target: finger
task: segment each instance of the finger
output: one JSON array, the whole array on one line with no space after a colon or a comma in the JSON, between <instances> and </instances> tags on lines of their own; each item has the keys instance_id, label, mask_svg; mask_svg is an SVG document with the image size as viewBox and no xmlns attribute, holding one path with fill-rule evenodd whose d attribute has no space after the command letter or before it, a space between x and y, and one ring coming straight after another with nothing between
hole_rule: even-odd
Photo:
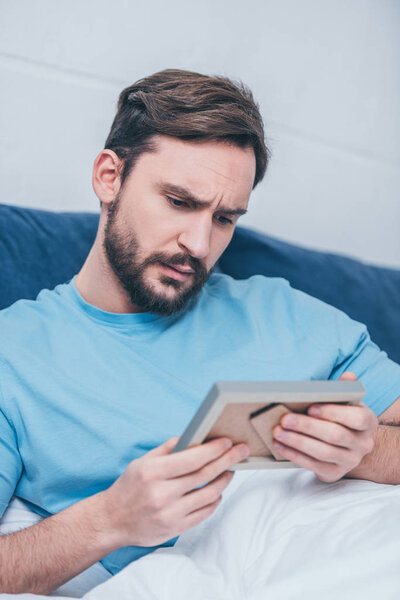
<instances>
[{"instance_id":1,"label":"finger","mask_svg":"<svg viewBox=\"0 0 400 600\"><path fill-rule=\"evenodd\" d=\"M225 471L219 475L216 479L199 489L193 490L185 494L181 499L178 504L181 514L185 516L196 510L197 510L215 502L220 497L222 493L231 481L233 477L234 473L230 471Z\"/></svg>"},{"instance_id":2,"label":"finger","mask_svg":"<svg viewBox=\"0 0 400 600\"><path fill-rule=\"evenodd\" d=\"M357 376L352 372L351 371L347 371L341 375L339 379L342 380L357 380Z\"/></svg>"},{"instance_id":3,"label":"finger","mask_svg":"<svg viewBox=\"0 0 400 600\"><path fill-rule=\"evenodd\" d=\"M229 451L217 459L205 465L197 471L175 479L174 483L176 484L175 491L176 496L180 496L197 488L215 480L220 474L226 471L235 464L241 461L248 456L248 447L244 444L237 444Z\"/></svg>"},{"instance_id":4,"label":"finger","mask_svg":"<svg viewBox=\"0 0 400 600\"><path fill-rule=\"evenodd\" d=\"M159 446L147 452L145 456L147 457L164 456L168 455L173 449L176 445L179 440L179 436L174 436Z\"/></svg>"},{"instance_id":5,"label":"finger","mask_svg":"<svg viewBox=\"0 0 400 600\"><path fill-rule=\"evenodd\" d=\"M291 448L309 456L316 460L324 462L341 464L346 462L348 460L350 449L339 447L297 432L285 430L279 427L274 429L274 436L277 441Z\"/></svg>"},{"instance_id":6,"label":"finger","mask_svg":"<svg viewBox=\"0 0 400 600\"><path fill-rule=\"evenodd\" d=\"M346 448L353 448L357 443L354 431L340 424L326 420L314 418L310 416L296 413L289 413L281 419L280 426L273 429L274 437L278 430L299 432L306 435L323 441L327 443Z\"/></svg>"},{"instance_id":7,"label":"finger","mask_svg":"<svg viewBox=\"0 0 400 600\"><path fill-rule=\"evenodd\" d=\"M363 431L372 428L374 428L377 421L376 417L372 410L362 403L358 405L322 404L311 406L307 411L309 415L322 419L332 421L345 426L352 430Z\"/></svg>"},{"instance_id":8,"label":"finger","mask_svg":"<svg viewBox=\"0 0 400 600\"><path fill-rule=\"evenodd\" d=\"M278 442L273 443L275 449L283 456L287 459L302 467L314 472L317 476L317 477L323 481L335 481L341 477L337 463L327 463L316 459L299 451Z\"/></svg>"},{"instance_id":9,"label":"finger","mask_svg":"<svg viewBox=\"0 0 400 600\"><path fill-rule=\"evenodd\" d=\"M212 515L222 500L222 496L220 496L218 500L211 504L195 511L187 515L185 519L182 522L182 528L181 532L178 532L178 535L188 530Z\"/></svg>"},{"instance_id":10,"label":"finger","mask_svg":"<svg viewBox=\"0 0 400 600\"><path fill-rule=\"evenodd\" d=\"M157 465L153 465L154 470L157 466L157 474L165 479L171 479L197 471L205 465L221 456L232 447L232 442L227 438L219 438L208 442L204 443L167 456L163 456L157 459Z\"/></svg>"}]
</instances>

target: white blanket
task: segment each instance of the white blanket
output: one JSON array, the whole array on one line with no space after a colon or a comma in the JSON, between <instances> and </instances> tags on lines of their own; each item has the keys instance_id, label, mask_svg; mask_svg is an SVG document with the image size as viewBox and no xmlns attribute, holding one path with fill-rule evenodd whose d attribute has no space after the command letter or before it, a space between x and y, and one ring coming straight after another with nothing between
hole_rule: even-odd
<instances>
[{"instance_id":1,"label":"white blanket","mask_svg":"<svg viewBox=\"0 0 400 600\"><path fill-rule=\"evenodd\" d=\"M311 472L300 470L237 472L224 496L224 500L213 516L180 537L175 547L161 549L129 565L118 574L85 594L84 598L90 600L253 600L359 600L398 600L400 596L400 486L391 486L356 480L344 480L331 484L321 483ZM28 594L14 595L3 594L1 598L30 600L49 597Z\"/></svg>"}]
</instances>

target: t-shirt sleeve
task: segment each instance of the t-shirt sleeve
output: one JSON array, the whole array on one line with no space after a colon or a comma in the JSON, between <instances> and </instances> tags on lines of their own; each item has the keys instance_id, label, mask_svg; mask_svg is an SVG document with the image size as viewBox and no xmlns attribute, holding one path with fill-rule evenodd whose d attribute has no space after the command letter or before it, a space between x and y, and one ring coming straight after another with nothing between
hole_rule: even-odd
<instances>
[{"instance_id":1,"label":"t-shirt sleeve","mask_svg":"<svg viewBox=\"0 0 400 600\"><path fill-rule=\"evenodd\" d=\"M15 431L13 425L8 419L2 407L1 384L0 380L0 517L2 516L14 492L22 472L22 462L19 454L17 441Z\"/></svg>"},{"instance_id":2,"label":"t-shirt sleeve","mask_svg":"<svg viewBox=\"0 0 400 600\"><path fill-rule=\"evenodd\" d=\"M366 390L363 402L371 408L374 412L378 416L400 397L400 365L388 358L387 353L381 350L371 339L366 325L352 319L346 314L340 310L300 291L292 288L296 306L296 320L300 323L305 335L311 339L327 367L326 375L329 380L337 380L345 371L352 371L363 384Z\"/></svg>"},{"instance_id":3,"label":"t-shirt sleeve","mask_svg":"<svg viewBox=\"0 0 400 600\"><path fill-rule=\"evenodd\" d=\"M333 321L337 342L338 351L336 363L330 375L329 379L337 380L345 371L352 371L363 384L366 390L363 400L378 416L388 408L400 395L400 365L388 358L387 353L383 351L372 341L365 325L353 320L341 311L333 308Z\"/></svg>"}]
</instances>

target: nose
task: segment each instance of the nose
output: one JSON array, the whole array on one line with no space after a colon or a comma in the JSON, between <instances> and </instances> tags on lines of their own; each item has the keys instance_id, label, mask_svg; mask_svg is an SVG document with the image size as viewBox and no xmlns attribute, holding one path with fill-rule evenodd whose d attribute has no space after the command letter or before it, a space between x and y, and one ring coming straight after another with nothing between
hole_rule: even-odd
<instances>
[{"instance_id":1,"label":"nose","mask_svg":"<svg viewBox=\"0 0 400 600\"><path fill-rule=\"evenodd\" d=\"M203 259L207 257L210 251L210 242L212 227L212 222L209 216L205 215L201 218L197 214L197 218L192 220L185 230L179 235L178 242L181 248L183 248L193 257L199 259Z\"/></svg>"}]
</instances>

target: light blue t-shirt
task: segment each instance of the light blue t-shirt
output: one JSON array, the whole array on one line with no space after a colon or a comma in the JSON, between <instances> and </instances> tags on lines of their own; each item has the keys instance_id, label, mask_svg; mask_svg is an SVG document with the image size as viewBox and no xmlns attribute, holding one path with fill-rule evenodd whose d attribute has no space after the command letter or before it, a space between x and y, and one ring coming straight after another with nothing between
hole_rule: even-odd
<instances>
[{"instance_id":1,"label":"light blue t-shirt","mask_svg":"<svg viewBox=\"0 0 400 600\"><path fill-rule=\"evenodd\" d=\"M338 379L345 370L354 371L367 390L364 400L378 415L400 396L400 366L391 361L370 339L365 326L348 318L344 313L291 287L286 280L257 275L239 282L224 274L213 274L197 298L178 314L165 318L152 313L118 314L105 312L85 302L72 281L56 287L53 291L43 290L35 301L22 300L0 312L0 517L14 493L40 515L48 516L109 487L123 472L130 462L171 437L182 433L215 381L308 380ZM155 549L129 546L115 551L101 561L113 575L132 561Z\"/></svg>"}]
</instances>

